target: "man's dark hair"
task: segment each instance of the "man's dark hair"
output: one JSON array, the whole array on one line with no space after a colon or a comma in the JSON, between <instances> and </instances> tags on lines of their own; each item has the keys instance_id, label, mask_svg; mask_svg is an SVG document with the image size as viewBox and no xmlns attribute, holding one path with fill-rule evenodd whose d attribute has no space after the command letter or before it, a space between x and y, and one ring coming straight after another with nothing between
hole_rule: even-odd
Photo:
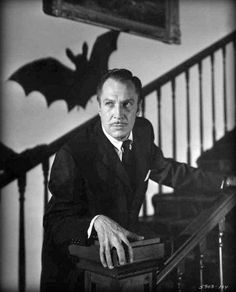
<instances>
[{"instance_id":1,"label":"man's dark hair","mask_svg":"<svg viewBox=\"0 0 236 292\"><path fill-rule=\"evenodd\" d=\"M97 87L97 99L99 103L102 90L102 88L107 79L111 78L122 83L126 83L127 81L131 81L135 87L136 92L138 96L138 102L140 102L142 98L142 84L139 78L135 76L133 76L132 72L126 69L113 69L109 70L102 76L100 81Z\"/></svg>"}]
</instances>

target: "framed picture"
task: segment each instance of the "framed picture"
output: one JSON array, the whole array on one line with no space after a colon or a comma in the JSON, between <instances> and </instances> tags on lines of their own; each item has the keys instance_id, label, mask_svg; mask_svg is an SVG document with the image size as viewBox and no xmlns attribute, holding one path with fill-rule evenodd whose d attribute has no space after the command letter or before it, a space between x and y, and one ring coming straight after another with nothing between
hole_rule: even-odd
<instances>
[{"instance_id":1,"label":"framed picture","mask_svg":"<svg viewBox=\"0 0 236 292\"><path fill-rule=\"evenodd\" d=\"M108 28L134 34L159 40L162 42L180 44L179 12L179 0L43 0L43 11L47 14L83 22Z\"/></svg>"}]
</instances>

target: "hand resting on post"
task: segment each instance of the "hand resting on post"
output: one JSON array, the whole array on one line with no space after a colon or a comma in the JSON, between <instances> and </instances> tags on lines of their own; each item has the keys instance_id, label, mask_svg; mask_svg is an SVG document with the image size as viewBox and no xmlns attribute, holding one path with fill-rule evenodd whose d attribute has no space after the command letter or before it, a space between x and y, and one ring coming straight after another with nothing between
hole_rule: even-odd
<instances>
[{"instance_id":1,"label":"hand resting on post","mask_svg":"<svg viewBox=\"0 0 236 292\"><path fill-rule=\"evenodd\" d=\"M100 258L101 262L104 267L108 267L110 269L114 268L111 255L111 248L115 248L117 252L119 264L122 265L127 263L127 259L125 255L125 251L123 245L124 243L128 249L128 254L129 262L133 263L133 252L132 248L128 239L135 240L142 240L145 238L142 236L140 236L127 230L122 227L117 223L108 217L103 215L99 215L94 222L94 227L97 233L100 246Z\"/></svg>"}]
</instances>

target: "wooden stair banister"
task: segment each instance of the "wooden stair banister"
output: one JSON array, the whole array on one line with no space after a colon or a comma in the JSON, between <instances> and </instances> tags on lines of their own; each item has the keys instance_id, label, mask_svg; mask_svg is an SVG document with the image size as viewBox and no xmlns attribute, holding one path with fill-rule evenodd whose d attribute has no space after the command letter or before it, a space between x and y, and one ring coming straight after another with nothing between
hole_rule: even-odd
<instances>
[{"instance_id":1,"label":"wooden stair banister","mask_svg":"<svg viewBox=\"0 0 236 292\"><path fill-rule=\"evenodd\" d=\"M174 79L177 76L185 72L186 72L187 68L189 68L199 63L199 62L207 57L209 57L216 51L225 46L236 38L236 31L233 31L233 32L219 40L203 50L201 52L194 55L190 58L178 65L174 68L168 71L164 74L143 87L143 96L146 96L155 91L160 87Z\"/></svg>"},{"instance_id":2,"label":"wooden stair banister","mask_svg":"<svg viewBox=\"0 0 236 292\"><path fill-rule=\"evenodd\" d=\"M81 129L86 126L86 124L90 122L91 120L99 118L97 114L96 116L75 128L59 138L49 144L46 144L38 146L38 154L34 160L30 161L24 161L27 162L23 165L22 165L20 173L13 173L7 172L3 173L0 177L0 188L2 188L8 184L32 169L42 163L51 156L55 154L65 142L69 139L80 129Z\"/></svg>"},{"instance_id":3,"label":"wooden stair banister","mask_svg":"<svg viewBox=\"0 0 236 292\"><path fill-rule=\"evenodd\" d=\"M223 194L215 203L212 207L201 212L202 213L198 216L181 232L180 237L188 235L189 237L182 244L164 263L164 267L157 276L157 285L188 255L188 253L192 251L206 236L217 224L220 224L221 220L231 211L236 204L236 191L230 191Z\"/></svg>"}]
</instances>

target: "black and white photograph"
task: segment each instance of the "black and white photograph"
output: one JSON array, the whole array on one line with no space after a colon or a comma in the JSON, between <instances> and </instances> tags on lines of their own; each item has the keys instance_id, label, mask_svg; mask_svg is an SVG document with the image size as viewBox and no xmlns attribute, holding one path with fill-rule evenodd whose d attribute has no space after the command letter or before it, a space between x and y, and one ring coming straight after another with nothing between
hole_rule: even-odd
<instances>
[{"instance_id":1,"label":"black and white photograph","mask_svg":"<svg viewBox=\"0 0 236 292\"><path fill-rule=\"evenodd\" d=\"M236 2L231 0L4 0L0 4L0 265L0 292L183 292L209 291L236 292L236 223L236 87L235 83L236 63Z\"/></svg>"}]
</instances>

